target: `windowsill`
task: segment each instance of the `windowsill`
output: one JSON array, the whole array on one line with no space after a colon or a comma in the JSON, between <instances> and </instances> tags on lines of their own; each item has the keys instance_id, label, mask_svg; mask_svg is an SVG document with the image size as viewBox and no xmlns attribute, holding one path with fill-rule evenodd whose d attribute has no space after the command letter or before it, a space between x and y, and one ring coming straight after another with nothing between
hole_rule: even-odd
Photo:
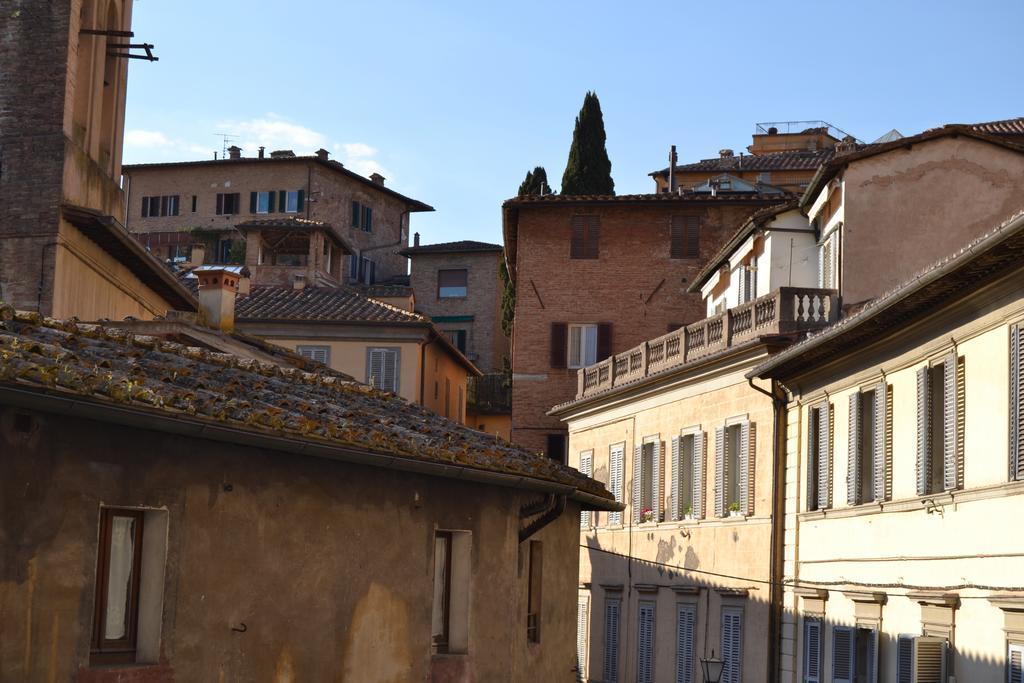
<instances>
[{"instance_id":1,"label":"windowsill","mask_svg":"<svg viewBox=\"0 0 1024 683\"><path fill-rule=\"evenodd\" d=\"M439 301L443 301L454 300L458 301L462 300L466 300L469 298L467 294L462 296L438 296L437 299Z\"/></svg>"},{"instance_id":2,"label":"windowsill","mask_svg":"<svg viewBox=\"0 0 1024 683\"><path fill-rule=\"evenodd\" d=\"M968 489L954 490L890 501L876 501L853 506L801 512L798 516L799 521L813 521L826 519L854 517L874 514L925 511L933 507L942 508L972 501L991 499L1014 495L1024 495L1024 481L1014 481ZM933 505L926 505L930 501Z\"/></svg>"}]
</instances>

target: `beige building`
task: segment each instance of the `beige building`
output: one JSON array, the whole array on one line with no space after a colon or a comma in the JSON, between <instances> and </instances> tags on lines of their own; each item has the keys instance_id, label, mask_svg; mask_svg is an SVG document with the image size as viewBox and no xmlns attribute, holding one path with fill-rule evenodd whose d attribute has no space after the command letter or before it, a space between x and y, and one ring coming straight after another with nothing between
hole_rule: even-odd
<instances>
[{"instance_id":1,"label":"beige building","mask_svg":"<svg viewBox=\"0 0 1024 683\"><path fill-rule=\"evenodd\" d=\"M0 93L0 142L4 167L0 179L0 299L55 317L104 318L153 318L173 309L195 310L195 301L165 268L133 240L119 222L124 216L124 195L120 188L125 98L129 57L152 57L151 45L130 43L132 0L64 0L47 6L5 11L4 47L0 49L0 71L5 77Z\"/></svg>"},{"instance_id":2,"label":"beige building","mask_svg":"<svg viewBox=\"0 0 1024 683\"><path fill-rule=\"evenodd\" d=\"M128 194L126 226L146 248L163 260L194 265L205 263L234 264L249 263L253 258L245 235L237 229L240 222L296 218L318 221L332 226L351 250L341 267L348 282L370 285L406 275L406 260L398 252L408 244L410 213L434 210L429 206L385 186L385 178L375 173L368 179L344 167L323 149L310 156L298 156L286 149L265 154L262 147L256 156L244 157L240 148L231 147L228 159L131 165L124 167L125 187ZM192 252L197 244L202 250L202 260Z\"/></svg>"},{"instance_id":3,"label":"beige building","mask_svg":"<svg viewBox=\"0 0 1024 683\"><path fill-rule=\"evenodd\" d=\"M776 665L775 645L781 626L781 591L773 590L781 567L773 553L781 493L774 437L777 416L767 382L748 383L745 373L810 330L823 328L839 314L835 292L813 288L816 267L799 270L791 287L778 287L745 301L739 294L744 278L729 279L727 267L715 296L731 304L718 313L579 371L576 399L551 411L569 425L569 464L603 482L626 507L625 513L591 513L581 520L580 629L579 651L586 680L700 683L699 659L720 655L726 662L726 682L768 680ZM721 255L724 263L775 263L791 250L784 236L794 223L792 202L754 214L730 240Z\"/></svg>"},{"instance_id":4,"label":"beige building","mask_svg":"<svg viewBox=\"0 0 1024 683\"><path fill-rule=\"evenodd\" d=\"M771 380L788 398L785 438L785 623L780 644L782 681L983 683L1021 680L1024 651L1024 561L1011 522L1024 514L1024 388L1022 366L1024 319L1024 215L1019 213L832 328L766 361L750 375Z\"/></svg>"}]
</instances>

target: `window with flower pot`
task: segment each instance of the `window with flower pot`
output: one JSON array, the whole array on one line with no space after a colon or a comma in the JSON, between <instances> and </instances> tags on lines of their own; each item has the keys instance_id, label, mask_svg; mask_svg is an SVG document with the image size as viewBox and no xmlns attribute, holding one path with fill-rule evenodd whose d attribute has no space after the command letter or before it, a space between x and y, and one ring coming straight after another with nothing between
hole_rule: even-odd
<instances>
[{"instance_id":1,"label":"window with flower pot","mask_svg":"<svg viewBox=\"0 0 1024 683\"><path fill-rule=\"evenodd\" d=\"M661 447L658 435L644 438L643 444L635 446L633 470L633 523L637 524L660 521L662 508L660 498L661 484L660 480L661 460Z\"/></svg>"}]
</instances>

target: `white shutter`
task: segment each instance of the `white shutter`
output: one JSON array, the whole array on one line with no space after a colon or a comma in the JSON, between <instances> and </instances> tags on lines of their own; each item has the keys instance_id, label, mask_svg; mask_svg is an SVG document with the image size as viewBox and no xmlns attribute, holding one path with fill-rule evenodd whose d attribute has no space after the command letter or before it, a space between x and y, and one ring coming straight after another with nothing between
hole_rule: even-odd
<instances>
[{"instance_id":1,"label":"white shutter","mask_svg":"<svg viewBox=\"0 0 1024 683\"><path fill-rule=\"evenodd\" d=\"M897 674L896 683L913 683L914 636L900 635L897 641Z\"/></svg>"},{"instance_id":2,"label":"white shutter","mask_svg":"<svg viewBox=\"0 0 1024 683\"><path fill-rule=\"evenodd\" d=\"M803 683L821 683L822 679L821 672L821 633L822 625L820 621L808 619L804 621L803 664Z\"/></svg>"},{"instance_id":3,"label":"white shutter","mask_svg":"<svg viewBox=\"0 0 1024 683\"><path fill-rule=\"evenodd\" d=\"M387 349L384 353L382 387L388 391L397 392L398 388L398 351L391 349Z\"/></svg>"},{"instance_id":4,"label":"white shutter","mask_svg":"<svg viewBox=\"0 0 1024 683\"><path fill-rule=\"evenodd\" d=\"M1024 366L1022 366L1022 353L1024 330L1021 325L1015 325L1010 328L1009 389L1009 480L1024 480Z\"/></svg>"},{"instance_id":5,"label":"white shutter","mask_svg":"<svg viewBox=\"0 0 1024 683\"><path fill-rule=\"evenodd\" d=\"M677 639L676 662L676 683L694 683L695 671L694 653L695 643L696 605L680 604L677 607Z\"/></svg>"},{"instance_id":6,"label":"white shutter","mask_svg":"<svg viewBox=\"0 0 1024 683\"><path fill-rule=\"evenodd\" d=\"M825 509L831 506L831 439L830 404L826 401L818 411L818 509Z\"/></svg>"},{"instance_id":7,"label":"white shutter","mask_svg":"<svg viewBox=\"0 0 1024 683\"><path fill-rule=\"evenodd\" d=\"M1013 644L1008 645L1007 665L1008 675L1008 683L1024 683L1024 645Z\"/></svg>"},{"instance_id":8,"label":"white shutter","mask_svg":"<svg viewBox=\"0 0 1024 683\"><path fill-rule=\"evenodd\" d=\"M702 431L694 434L693 445L693 473L692 484L693 488L692 499L693 514L696 519L702 519L704 515L704 501L705 497L704 484L704 468L706 456L706 442L705 435Z\"/></svg>"},{"instance_id":9,"label":"white shutter","mask_svg":"<svg viewBox=\"0 0 1024 683\"><path fill-rule=\"evenodd\" d=\"M370 349L369 354L368 383L372 386L379 389L385 388L382 386L384 371L385 353L385 349Z\"/></svg>"},{"instance_id":10,"label":"white shutter","mask_svg":"<svg viewBox=\"0 0 1024 683\"><path fill-rule=\"evenodd\" d=\"M944 490L952 490L957 488L958 480L957 439L957 407L957 356L955 352L947 355L943 365L943 380L944 384L943 409L943 478Z\"/></svg>"},{"instance_id":11,"label":"white shutter","mask_svg":"<svg viewBox=\"0 0 1024 683\"><path fill-rule=\"evenodd\" d=\"M736 271L737 279L737 304L742 304L747 302L747 294L746 290L747 280L744 266L739 266Z\"/></svg>"},{"instance_id":12,"label":"white shutter","mask_svg":"<svg viewBox=\"0 0 1024 683\"><path fill-rule=\"evenodd\" d=\"M634 449L634 456L632 474L632 513L633 525L640 524L642 513L642 445L637 445Z\"/></svg>"},{"instance_id":13,"label":"white shutter","mask_svg":"<svg viewBox=\"0 0 1024 683\"><path fill-rule=\"evenodd\" d=\"M671 438L671 456L670 473L670 506L668 518L671 522L681 519L682 515L680 508L680 484L679 480L680 466L680 445L681 439L678 435Z\"/></svg>"},{"instance_id":14,"label":"white shutter","mask_svg":"<svg viewBox=\"0 0 1024 683\"><path fill-rule=\"evenodd\" d=\"M639 606L638 621L637 683L653 683L654 677L654 638L655 616L655 605L651 602L641 602Z\"/></svg>"},{"instance_id":15,"label":"white shutter","mask_svg":"<svg viewBox=\"0 0 1024 683\"><path fill-rule=\"evenodd\" d=\"M661 454L662 450L660 440L653 443L652 472L652 480L651 503L652 517L653 521L658 522L662 521L662 514L663 496L661 482Z\"/></svg>"},{"instance_id":16,"label":"white shutter","mask_svg":"<svg viewBox=\"0 0 1024 683\"><path fill-rule=\"evenodd\" d=\"M848 449L847 504L851 506L859 504L860 472L860 440L861 425L860 406L861 394L857 392L849 397L849 420Z\"/></svg>"},{"instance_id":17,"label":"white shutter","mask_svg":"<svg viewBox=\"0 0 1024 683\"><path fill-rule=\"evenodd\" d=\"M602 678L605 683L617 683L618 676L619 617L621 600L607 600L605 606L604 643L604 652Z\"/></svg>"},{"instance_id":18,"label":"white shutter","mask_svg":"<svg viewBox=\"0 0 1024 683\"><path fill-rule=\"evenodd\" d=\"M586 599L582 599L578 602L577 629L577 670L576 677L577 681L581 683L586 679L587 657L587 644L589 639L588 624L588 611L589 601Z\"/></svg>"},{"instance_id":19,"label":"white shutter","mask_svg":"<svg viewBox=\"0 0 1024 683\"><path fill-rule=\"evenodd\" d=\"M913 683L946 683L945 676L945 662L946 642L944 638L921 636L914 639L913 675L912 679Z\"/></svg>"},{"instance_id":20,"label":"white shutter","mask_svg":"<svg viewBox=\"0 0 1024 683\"><path fill-rule=\"evenodd\" d=\"M754 514L754 469L755 459L754 455L755 445L755 424L745 421L740 427L740 459L739 488L740 508L743 514L749 516Z\"/></svg>"},{"instance_id":21,"label":"white shutter","mask_svg":"<svg viewBox=\"0 0 1024 683\"><path fill-rule=\"evenodd\" d=\"M717 427L715 434L715 506L714 513L716 517L725 517L725 484L726 480L725 435L725 427Z\"/></svg>"},{"instance_id":22,"label":"white shutter","mask_svg":"<svg viewBox=\"0 0 1024 683\"><path fill-rule=\"evenodd\" d=\"M593 477L593 451L588 451L580 454L580 473L589 477ZM581 511L580 525L581 529L589 529L591 525L591 512L588 510Z\"/></svg>"},{"instance_id":23,"label":"white shutter","mask_svg":"<svg viewBox=\"0 0 1024 683\"><path fill-rule=\"evenodd\" d=\"M855 651L855 638L853 629L845 627L833 627L832 665L832 683L854 683Z\"/></svg>"},{"instance_id":24,"label":"white shutter","mask_svg":"<svg viewBox=\"0 0 1024 683\"><path fill-rule=\"evenodd\" d=\"M884 379L876 387L874 391L874 438L872 459L873 471L874 501L886 501L887 485L887 473L888 469L887 456L888 391L888 387Z\"/></svg>"},{"instance_id":25,"label":"white shutter","mask_svg":"<svg viewBox=\"0 0 1024 683\"><path fill-rule=\"evenodd\" d=\"M742 683L742 611L737 608L723 608L722 615L722 630L721 639L722 659L724 663L724 667L720 683Z\"/></svg>"},{"instance_id":26,"label":"white shutter","mask_svg":"<svg viewBox=\"0 0 1024 683\"><path fill-rule=\"evenodd\" d=\"M917 442L916 463L917 495L925 495L930 492L932 476L931 469L931 400L930 369L927 365L917 370Z\"/></svg>"},{"instance_id":27,"label":"white shutter","mask_svg":"<svg viewBox=\"0 0 1024 683\"><path fill-rule=\"evenodd\" d=\"M617 502L623 502L623 489L624 445L613 446L610 450L610 491ZM609 512L608 521L609 526L621 526L622 522L622 511Z\"/></svg>"}]
</instances>

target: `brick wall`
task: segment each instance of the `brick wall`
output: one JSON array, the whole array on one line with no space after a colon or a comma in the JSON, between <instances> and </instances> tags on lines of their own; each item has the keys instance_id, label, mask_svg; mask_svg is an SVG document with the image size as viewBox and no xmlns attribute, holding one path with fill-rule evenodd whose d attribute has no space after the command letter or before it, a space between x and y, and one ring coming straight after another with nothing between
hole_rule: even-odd
<instances>
[{"instance_id":1,"label":"brick wall","mask_svg":"<svg viewBox=\"0 0 1024 683\"><path fill-rule=\"evenodd\" d=\"M513 344L512 441L534 450L545 450L548 433L565 434L564 423L545 414L552 406L574 398L577 386L576 369L551 369L551 323L612 323L611 350L615 354L668 331L669 323L684 324L706 317L700 297L684 292L708 258L714 254L752 212L768 203L746 204L714 200L670 200L640 203L520 205L517 235L517 300ZM669 259L671 215L691 213L701 215L700 257L696 259ZM571 217L576 214L600 215L600 244L598 260L570 259Z\"/></svg>"},{"instance_id":2,"label":"brick wall","mask_svg":"<svg viewBox=\"0 0 1024 683\"><path fill-rule=\"evenodd\" d=\"M501 286L498 269L502 256L501 252L457 252L441 254L416 254L412 258L410 283L414 290L417 310L432 317L459 316L473 316L472 322L450 322L436 321L436 325L443 331L462 329L467 331L467 354L483 372L499 372L502 367L502 358L507 355L508 342L500 327ZM438 298L437 274L440 269L467 269L467 298Z\"/></svg>"}]
</instances>

